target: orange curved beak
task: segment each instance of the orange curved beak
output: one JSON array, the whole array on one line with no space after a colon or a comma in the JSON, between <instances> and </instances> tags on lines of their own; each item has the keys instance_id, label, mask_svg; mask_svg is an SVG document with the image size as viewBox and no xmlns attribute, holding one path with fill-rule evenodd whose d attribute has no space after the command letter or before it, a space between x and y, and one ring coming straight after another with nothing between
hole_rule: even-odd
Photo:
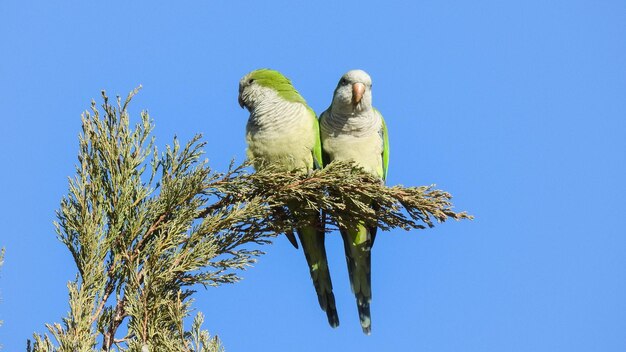
<instances>
[{"instance_id":1,"label":"orange curved beak","mask_svg":"<svg viewBox=\"0 0 626 352\"><path fill-rule=\"evenodd\" d=\"M353 93L352 97L352 101L354 105L358 104L361 100L364 94L365 90L365 85L362 83L354 83L352 87Z\"/></svg>"}]
</instances>

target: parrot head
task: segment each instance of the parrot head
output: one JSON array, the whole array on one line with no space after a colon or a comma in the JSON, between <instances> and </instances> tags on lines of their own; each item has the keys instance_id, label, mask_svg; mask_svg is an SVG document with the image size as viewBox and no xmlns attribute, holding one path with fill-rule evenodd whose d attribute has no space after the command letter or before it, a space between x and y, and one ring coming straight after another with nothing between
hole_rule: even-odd
<instances>
[{"instance_id":1,"label":"parrot head","mask_svg":"<svg viewBox=\"0 0 626 352\"><path fill-rule=\"evenodd\" d=\"M338 111L345 113L352 113L370 110L372 107L372 97L371 93L372 83L370 76L363 70L351 70L344 74L339 81L337 86L334 92L332 105L333 109L338 109Z\"/></svg>"},{"instance_id":2,"label":"parrot head","mask_svg":"<svg viewBox=\"0 0 626 352\"><path fill-rule=\"evenodd\" d=\"M239 105L251 111L262 101L267 98L276 97L292 102L298 102L306 104L305 101L295 89L289 79L279 72L271 69L258 69L246 74L239 82L239 93L238 97Z\"/></svg>"}]
</instances>

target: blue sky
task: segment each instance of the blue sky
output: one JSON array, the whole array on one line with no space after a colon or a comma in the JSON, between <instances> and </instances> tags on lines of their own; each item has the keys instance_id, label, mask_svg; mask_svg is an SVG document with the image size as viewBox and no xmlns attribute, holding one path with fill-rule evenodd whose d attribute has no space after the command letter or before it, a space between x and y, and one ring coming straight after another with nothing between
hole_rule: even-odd
<instances>
[{"instance_id":1,"label":"blue sky","mask_svg":"<svg viewBox=\"0 0 626 352\"><path fill-rule=\"evenodd\" d=\"M156 122L157 144L162 147L176 135L184 140L201 131L208 143L207 156L215 169L224 170L231 158L244 158L244 130L247 114L237 106L237 81L254 68L271 67L286 74L315 110L321 113L328 105L337 80L347 69L362 68L374 78L374 105L385 114L390 134L391 154L388 184L421 185L434 183L453 194L456 209L470 211L477 219L409 233L400 230L379 234L373 254L372 336L362 335L353 297L350 292L340 235L329 235L327 246L341 326L331 330L317 304L302 253L292 249L286 240L278 239L238 285L198 291L195 307L206 314L205 328L221 337L228 351L626 351L626 233L624 229L626 158L626 13L623 1L586 1L414 1L189 1L173 5L154 2L2 1L0 7L0 159L0 245L7 249L5 264L0 274L0 342L7 351L24 350L25 340L48 323L60 321L68 310L66 283L76 275L70 254L56 238L52 222L76 161L80 114L101 91L124 96L140 83L144 88L132 104L135 113L146 107Z\"/></svg>"}]
</instances>

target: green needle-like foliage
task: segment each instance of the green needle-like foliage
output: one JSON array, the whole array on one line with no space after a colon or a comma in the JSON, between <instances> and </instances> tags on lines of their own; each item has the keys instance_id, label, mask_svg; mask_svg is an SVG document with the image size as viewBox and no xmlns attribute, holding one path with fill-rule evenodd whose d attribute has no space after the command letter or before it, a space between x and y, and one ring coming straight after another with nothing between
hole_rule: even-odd
<instances>
[{"instance_id":1,"label":"green needle-like foliage","mask_svg":"<svg viewBox=\"0 0 626 352\"><path fill-rule=\"evenodd\" d=\"M77 278L68 284L70 311L61 324L47 324L49 335L35 335L33 351L86 351L115 349L123 351L222 351L220 341L200 328L204 317L198 312L190 329L186 330L182 321L190 315L193 294L199 285L216 286L239 281L239 272L252 264L261 253L259 245L270 243L271 238L298 226L284 204L295 199L303 201L311 208L322 209L329 229L338 221L360 220L376 224L382 228L418 229L452 218L456 219L471 218L467 214L451 211L450 194L428 187L387 187L351 163L336 163L306 176L269 169L249 174L247 165L231 166L226 173L213 172L202 157L204 143L198 135L182 147L176 138L162 153L158 152L151 135L153 124L147 113L142 111L140 122L131 128L127 109L136 89L123 102L119 97L113 106L103 91L102 113L92 101L91 111L83 113L76 175L69 180L69 192L62 200L55 225L59 240L65 244L74 258L78 271ZM375 212L370 206L372 201L379 205Z\"/></svg>"}]
</instances>

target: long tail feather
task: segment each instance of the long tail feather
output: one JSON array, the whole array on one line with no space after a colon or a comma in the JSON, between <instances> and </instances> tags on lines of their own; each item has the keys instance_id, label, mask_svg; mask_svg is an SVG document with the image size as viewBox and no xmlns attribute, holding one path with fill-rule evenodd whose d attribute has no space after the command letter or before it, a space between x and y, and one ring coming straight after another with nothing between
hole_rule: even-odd
<instances>
[{"instance_id":1,"label":"long tail feather","mask_svg":"<svg viewBox=\"0 0 626 352\"><path fill-rule=\"evenodd\" d=\"M335 299L332 289L332 284L328 266L324 240L325 233L312 226L308 226L297 230L309 268L312 280L316 290L320 307L326 312L329 324L334 328L339 325L339 320L336 308Z\"/></svg>"},{"instance_id":2,"label":"long tail feather","mask_svg":"<svg viewBox=\"0 0 626 352\"><path fill-rule=\"evenodd\" d=\"M297 249L299 248L294 234L293 231L286 231L285 234L287 238L294 248Z\"/></svg>"},{"instance_id":3,"label":"long tail feather","mask_svg":"<svg viewBox=\"0 0 626 352\"><path fill-rule=\"evenodd\" d=\"M343 239L345 252L352 292L355 294L360 321L363 332L368 335L371 333L371 323L370 304L372 296L371 287L371 252L372 244L371 229L367 229L362 225L358 225L356 228L348 230L342 228L341 232Z\"/></svg>"}]
</instances>

